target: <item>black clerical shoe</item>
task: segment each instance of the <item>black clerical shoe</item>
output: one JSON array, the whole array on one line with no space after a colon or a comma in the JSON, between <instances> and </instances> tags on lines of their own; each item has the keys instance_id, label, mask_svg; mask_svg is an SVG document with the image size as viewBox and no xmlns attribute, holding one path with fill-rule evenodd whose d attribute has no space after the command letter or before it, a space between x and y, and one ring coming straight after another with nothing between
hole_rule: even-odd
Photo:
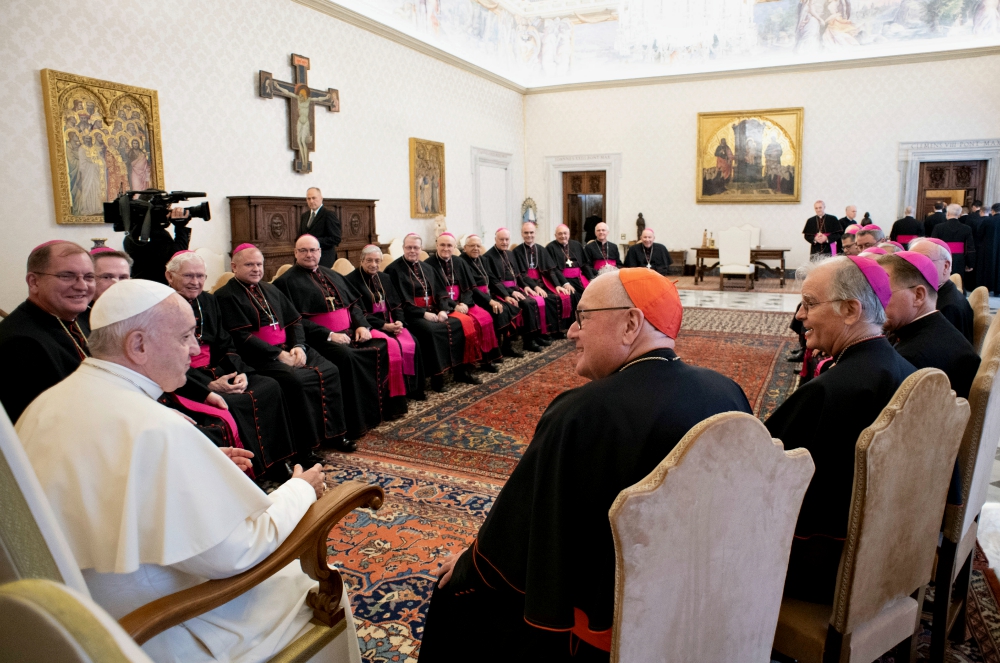
<instances>
[{"instance_id":1,"label":"black clerical shoe","mask_svg":"<svg viewBox=\"0 0 1000 663\"><path fill-rule=\"evenodd\" d=\"M316 464L320 464L322 466L326 464L326 459L314 452L309 452L311 453L301 455L301 460L297 461L302 465L304 470L308 470Z\"/></svg>"},{"instance_id":2,"label":"black clerical shoe","mask_svg":"<svg viewBox=\"0 0 1000 663\"><path fill-rule=\"evenodd\" d=\"M499 372L499 368L488 362L484 362L479 365L480 370L490 373L494 373L494 374Z\"/></svg>"},{"instance_id":3,"label":"black clerical shoe","mask_svg":"<svg viewBox=\"0 0 1000 663\"><path fill-rule=\"evenodd\" d=\"M522 358L524 357L524 354L513 349L512 343L508 340L501 348L501 352L505 357Z\"/></svg>"},{"instance_id":4,"label":"black clerical shoe","mask_svg":"<svg viewBox=\"0 0 1000 663\"><path fill-rule=\"evenodd\" d=\"M458 382L473 385L481 385L482 381L465 370L455 370L453 374L455 382Z\"/></svg>"},{"instance_id":5,"label":"black clerical shoe","mask_svg":"<svg viewBox=\"0 0 1000 663\"><path fill-rule=\"evenodd\" d=\"M793 352L786 356L786 361L795 363L803 361L805 352L803 348L799 348L799 349Z\"/></svg>"},{"instance_id":6,"label":"black clerical shoe","mask_svg":"<svg viewBox=\"0 0 1000 663\"><path fill-rule=\"evenodd\" d=\"M544 347L552 346L552 340L551 340L545 336L541 336L536 339L537 344Z\"/></svg>"},{"instance_id":7,"label":"black clerical shoe","mask_svg":"<svg viewBox=\"0 0 1000 663\"><path fill-rule=\"evenodd\" d=\"M431 387L435 392L440 393L444 391L444 379L443 375L435 375L430 378L430 383Z\"/></svg>"},{"instance_id":8,"label":"black clerical shoe","mask_svg":"<svg viewBox=\"0 0 1000 663\"><path fill-rule=\"evenodd\" d=\"M330 446L335 450L347 453L351 453L357 450L357 446L356 441L348 439L346 436L341 436L334 439Z\"/></svg>"},{"instance_id":9,"label":"black clerical shoe","mask_svg":"<svg viewBox=\"0 0 1000 663\"><path fill-rule=\"evenodd\" d=\"M532 339L525 339L523 343L523 349L527 352L537 353L542 351L542 349L536 341Z\"/></svg>"},{"instance_id":10,"label":"black clerical shoe","mask_svg":"<svg viewBox=\"0 0 1000 663\"><path fill-rule=\"evenodd\" d=\"M425 391L421 391L416 393L410 394L409 393L407 397L412 400L419 401L427 401L427 396Z\"/></svg>"},{"instance_id":11,"label":"black clerical shoe","mask_svg":"<svg viewBox=\"0 0 1000 663\"><path fill-rule=\"evenodd\" d=\"M559 332L555 332L551 334L550 335L550 341L555 340L561 340L566 338L566 334L564 332L560 331Z\"/></svg>"}]
</instances>

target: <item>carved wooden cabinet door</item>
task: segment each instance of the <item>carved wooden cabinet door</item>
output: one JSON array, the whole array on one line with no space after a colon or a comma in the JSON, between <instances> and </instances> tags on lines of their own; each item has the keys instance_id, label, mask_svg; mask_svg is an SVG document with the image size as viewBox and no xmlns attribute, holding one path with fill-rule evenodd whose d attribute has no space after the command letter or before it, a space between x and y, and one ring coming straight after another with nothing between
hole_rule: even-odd
<instances>
[{"instance_id":1,"label":"carved wooden cabinet door","mask_svg":"<svg viewBox=\"0 0 1000 663\"><path fill-rule=\"evenodd\" d=\"M924 162L920 164L917 218L922 219L933 212L935 203L940 201L946 204L956 203L968 207L974 200L981 199L985 189L986 161L952 161L950 162Z\"/></svg>"}]
</instances>

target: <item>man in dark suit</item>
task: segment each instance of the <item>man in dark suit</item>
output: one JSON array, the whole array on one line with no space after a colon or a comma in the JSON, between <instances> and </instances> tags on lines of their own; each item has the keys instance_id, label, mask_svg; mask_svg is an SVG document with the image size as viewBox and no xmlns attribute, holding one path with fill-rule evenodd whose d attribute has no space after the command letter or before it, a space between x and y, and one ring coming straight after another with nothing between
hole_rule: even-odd
<instances>
[{"instance_id":1,"label":"man in dark suit","mask_svg":"<svg viewBox=\"0 0 1000 663\"><path fill-rule=\"evenodd\" d=\"M856 219L857 211L857 207L853 205L848 205L845 209L845 217L839 219L842 228L846 229L850 225L855 224L864 225Z\"/></svg>"},{"instance_id":2,"label":"man in dark suit","mask_svg":"<svg viewBox=\"0 0 1000 663\"><path fill-rule=\"evenodd\" d=\"M842 254L840 240L843 234L843 228L835 215L825 214L825 203L817 200L813 207L816 214L808 219L802 232L806 241L811 244L810 255L819 254L831 255L831 246L836 246L837 255Z\"/></svg>"},{"instance_id":3,"label":"man in dark suit","mask_svg":"<svg viewBox=\"0 0 1000 663\"><path fill-rule=\"evenodd\" d=\"M899 241L900 236L906 237L911 236L923 236L924 232L924 224L918 221L912 216L914 208L909 206L905 208L905 213L904 217L896 221L893 225L890 234L891 241Z\"/></svg>"},{"instance_id":4,"label":"man in dark suit","mask_svg":"<svg viewBox=\"0 0 1000 663\"><path fill-rule=\"evenodd\" d=\"M337 257L336 249L340 242L342 233L340 220L334 212L324 207L322 194L319 188L312 187L307 190L306 202L310 210L303 214L300 220L300 225L297 237L306 234L313 235L319 241L322 252L319 264L324 267L331 268Z\"/></svg>"},{"instance_id":5,"label":"man in dark suit","mask_svg":"<svg viewBox=\"0 0 1000 663\"><path fill-rule=\"evenodd\" d=\"M927 216L924 223L924 236L929 237L933 237L933 231L935 226L948 220L944 211L945 207L945 203L939 201L935 203L935 212Z\"/></svg>"}]
</instances>

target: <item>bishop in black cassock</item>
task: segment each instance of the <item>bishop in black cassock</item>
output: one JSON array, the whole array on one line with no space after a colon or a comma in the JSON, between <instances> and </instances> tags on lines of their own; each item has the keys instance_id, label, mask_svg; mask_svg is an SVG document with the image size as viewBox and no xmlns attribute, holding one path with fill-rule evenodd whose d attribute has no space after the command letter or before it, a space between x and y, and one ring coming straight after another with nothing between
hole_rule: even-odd
<instances>
[{"instance_id":1,"label":"bishop in black cassock","mask_svg":"<svg viewBox=\"0 0 1000 663\"><path fill-rule=\"evenodd\" d=\"M655 237L650 229L645 229L643 233L642 240L629 248L624 263L625 267L638 267L651 269L662 275L667 275L672 262L668 250L664 245L654 242Z\"/></svg>"},{"instance_id":2,"label":"bishop in black cassock","mask_svg":"<svg viewBox=\"0 0 1000 663\"><path fill-rule=\"evenodd\" d=\"M930 214L925 218L924 225L924 236L928 237L932 237L934 228L939 224L944 223L947 219L947 217L943 209L936 209L936 211Z\"/></svg>"},{"instance_id":3,"label":"bishop in black cassock","mask_svg":"<svg viewBox=\"0 0 1000 663\"><path fill-rule=\"evenodd\" d=\"M611 265L617 267L621 267L620 256L617 245L606 240L606 232L605 234L605 240L595 239L587 243L584 248L586 263L589 269L596 274L606 265Z\"/></svg>"},{"instance_id":4,"label":"bishop in black cassock","mask_svg":"<svg viewBox=\"0 0 1000 663\"><path fill-rule=\"evenodd\" d=\"M914 237L924 236L924 224L917 220L912 215L907 215L902 218L894 222L890 232L890 240L897 241L906 244ZM900 239L901 236L906 240Z\"/></svg>"},{"instance_id":5,"label":"bishop in black cassock","mask_svg":"<svg viewBox=\"0 0 1000 663\"><path fill-rule=\"evenodd\" d=\"M978 244L980 248L977 254L976 270L977 274L977 284L986 287L992 294L1000 294L1000 216L996 215L980 217Z\"/></svg>"},{"instance_id":6,"label":"bishop in black cassock","mask_svg":"<svg viewBox=\"0 0 1000 663\"><path fill-rule=\"evenodd\" d=\"M952 272L962 276L965 289L969 290L973 289L971 281L973 272L966 271L966 267L974 267L976 263L975 256L975 243L973 231L970 227L960 222L958 218L949 216L945 222L936 225L931 236L940 239L949 244L952 254Z\"/></svg>"},{"instance_id":7,"label":"bishop in black cassock","mask_svg":"<svg viewBox=\"0 0 1000 663\"><path fill-rule=\"evenodd\" d=\"M541 350L540 345L551 345L550 341L543 336L550 330L548 318L546 298L534 296L525 290L528 284L523 273L519 270L512 252L507 248L510 244L510 235L507 229L499 229L495 236L495 244L482 257L489 273L496 281L496 295L508 302L516 302L520 310L522 323L520 330L523 340L524 351L537 352ZM558 329L558 323L550 328Z\"/></svg>"},{"instance_id":8,"label":"bishop in black cassock","mask_svg":"<svg viewBox=\"0 0 1000 663\"><path fill-rule=\"evenodd\" d=\"M560 224L555 230L555 239L546 246L556 267L561 270L563 276L574 288L578 293L582 293L586 286L596 275L585 256L584 246L579 242L570 238L570 229L564 224Z\"/></svg>"},{"instance_id":9,"label":"bishop in black cassock","mask_svg":"<svg viewBox=\"0 0 1000 663\"><path fill-rule=\"evenodd\" d=\"M261 280L263 273L263 258L254 246L238 247L233 256L234 278L214 293L220 307L223 325L230 333L241 357L261 374L274 378L281 386L291 420L293 434L297 444L312 449L328 441L346 450L344 436L346 429L338 368L314 350L307 346L299 312L276 286ZM305 355L305 365L291 367L278 358L298 347ZM256 263L259 267L248 267L247 263Z\"/></svg>"},{"instance_id":10,"label":"bishop in black cassock","mask_svg":"<svg viewBox=\"0 0 1000 663\"><path fill-rule=\"evenodd\" d=\"M546 300L546 312L550 325L550 332L560 336L571 325L577 302L582 294L579 290L568 294L559 291L567 282L560 269L558 269L547 249L534 242L534 224L527 223L522 230L523 237L528 234L530 225L531 244L527 239L511 251L518 269L523 275L523 279L530 287L538 288L547 293Z\"/></svg>"},{"instance_id":11,"label":"bishop in black cassock","mask_svg":"<svg viewBox=\"0 0 1000 663\"><path fill-rule=\"evenodd\" d=\"M845 229L835 215L825 214L825 204L821 201L817 201L814 205L814 210L816 214L807 220L802 232L805 239L811 246L810 255L822 254L831 255L833 251L831 247L836 246L836 255L842 255L840 240ZM827 237L827 242L816 242L816 234L823 234Z\"/></svg>"},{"instance_id":12,"label":"bishop in black cassock","mask_svg":"<svg viewBox=\"0 0 1000 663\"><path fill-rule=\"evenodd\" d=\"M523 356L511 348L511 339L516 333L517 326L521 324L519 307L504 300L501 291L503 287L495 277L491 275L482 257L483 249L479 236L469 235L466 239L465 249L459 260L464 263L472 280L475 292L473 302L489 312L493 319L496 336L501 342L500 352L502 356Z\"/></svg>"},{"instance_id":13,"label":"bishop in black cassock","mask_svg":"<svg viewBox=\"0 0 1000 663\"><path fill-rule=\"evenodd\" d=\"M274 282L301 314L306 343L335 365L339 372L348 440L356 440L381 423L382 397L388 397L388 349L385 339L372 339L366 317L358 302L360 295L349 286L341 275L317 263L319 256L315 253L303 253L304 250L319 250L318 242L315 237L302 236L296 242L296 263ZM329 340L335 334L347 343Z\"/></svg>"},{"instance_id":14,"label":"bishop in black cassock","mask_svg":"<svg viewBox=\"0 0 1000 663\"><path fill-rule=\"evenodd\" d=\"M972 344L974 324L974 314L970 304L965 296L950 279L946 279L939 287L937 298L937 310L962 333L968 342Z\"/></svg>"}]
</instances>

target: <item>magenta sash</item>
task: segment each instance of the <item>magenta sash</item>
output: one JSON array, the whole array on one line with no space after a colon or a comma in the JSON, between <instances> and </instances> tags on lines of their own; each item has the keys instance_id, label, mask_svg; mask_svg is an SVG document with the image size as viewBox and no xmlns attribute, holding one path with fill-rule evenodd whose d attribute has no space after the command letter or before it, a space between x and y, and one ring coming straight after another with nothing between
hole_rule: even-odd
<instances>
[{"instance_id":1,"label":"magenta sash","mask_svg":"<svg viewBox=\"0 0 1000 663\"><path fill-rule=\"evenodd\" d=\"M191 368L201 368L210 365L211 353L210 346L204 344L200 344L200 350L199 354L191 358Z\"/></svg>"},{"instance_id":2,"label":"magenta sash","mask_svg":"<svg viewBox=\"0 0 1000 663\"><path fill-rule=\"evenodd\" d=\"M909 243L909 242L919 236L917 235L899 235L896 240L905 246Z\"/></svg>"},{"instance_id":3,"label":"magenta sash","mask_svg":"<svg viewBox=\"0 0 1000 663\"><path fill-rule=\"evenodd\" d=\"M458 302L460 294L459 287L458 285L450 285L445 287L449 295L454 301Z\"/></svg>"},{"instance_id":4,"label":"magenta sash","mask_svg":"<svg viewBox=\"0 0 1000 663\"><path fill-rule=\"evenodd\" d=\"M563 273L564 277L568 279L573 278L579 278L585 289L589 285L589 281L583 274L579 267L573 267L571 268L564 268Z\"/></svg>"},{"instance_id":5,"label":"magenta sash","mask_svg":"<svg viewBox=\"0 0 1000 663\"><path fill-rule=\"evenodd\" d=\"M399 335L392 337L400 346L402 353L402 362L404 375L415 375L415 359L416 343L409 331L405 329L401 329ZM373 303L373 313L383 313L389 322L393 322L392 315L388 311L386 302L384 300L377 303Z\"/></svg>"},{"instance_id":6,"label":"magenta sash","mask_svg":"<svg viewBox=\"0 0 1000 663\"><path fill-rule=\"evenodd\" d=\"M475 305L469 308L469 315L473 317L477 322L479 326L480 342L480 348L483 353L488 353L499 346L495 333L492 316L489 312L477 305Z\"/></svg>"},{"instance_id":7,"label":"magenta sash","mask_svg":"<svg viewBox=\"0 0 1000 663\"><path fill-rule=\"evenodd\" d=\"M331 331L337 333L343 332L350 329L350 314L348 308L342 308L334 311L321 314L307 316L310 320L327 328Z\"/></svg>"},{"instance_id":8,"label":"magenta sash","mask_svg":"<svg viewBox=\"0 0 1000 663\"><path fill-rule=\"evenodd\" d=\"M373 338L381 338L386 340L389 358L389 397L405 396L406 392L405 384L405 380L403 376L403 360L399 344L397 344L394 337L378 330L372 329L371 334Z\"/></svg>"},{"instance_id":9,"label":"magenta sash","mask_svg":"<svg viewBox=\"0 0 1000 663\"><path fill-rule=\"evenodd\" d=\"M488 286L484 285L480 286L476 286L478 290L485 294L489 295L489 291Z\"/></svg>"},{"instance_id":10,"label":"magenta sash","mask_svg":"<svg viewBox=\"0 0 1000 663\"><path fill-rule=\"evenodd\" d=\"M244 448L240 439L236 423L229 411L185 398L176 394L173 394L182 405L190 410L222 419L230 431L233 441L232 446L240 449ZM253 469L247 469L246 474L251 478L255 477Z\"/></svg>"},{"instance_id":11,"label":"magenta sash","mask_svg":"<svg viewBox=\"0 0 1000 663\"><path fill-rule=\"evenodd\" d=\"M558 294L561 301L561 318L565 319L570 317L572 305L570 296L556 291L555 286L546 277L541 276L544 287L554 294ZM536 269L528 269L527 273L529 277L536 280L539 279L539 271Z\"/></svg>"},{"instance_id":12,"label":"magenta sash","mask_svg":"<svg viewBox=\"0 0 1000 663\"><path fill-rule=\"evenodd\" d=\"M250 333L254 336L271 345L278 346L282 346L286 340L286 332L284 328L276 328L266 324L257 331Z\"/></svg>"},{"instance_id":13,"label":"magenta sash","mask_svg":"<svg viewBox=\"0 0 1000 663\"><path fill-rule=\"evenodd\" d=\"M952 254L964 254L965 250L965 242L946 242Z\"/></svg>"},{"instance_id":14,"label":"magenta sash","mask_svg":"<svg viewBox=\"0 0 1000 663\"><path fill-rule=\"evenodd\" d=\"M596 260L594 263L594 269L595 271L599 270L605 266L608 265L616 266L616 260Z\"/></svg>"},{"instance_id":15,"label":"magenta sash","mask_svg":"<svg viewBox=\"0 0 1000 663\"><path fill-rule=\"evenodd\" d=\"M831 255L832 256L836 256L837 254L837 245L834 241L834 243L830 243Z\"/></svg>"},{"instance_id":16,"label":"magenta sash","mask_svg":"<svg viewBox=\"0 0 1000 663\"><path fill-rule=\"evenodd\" d=\"M536 303L538 309L540 322L540 327L541 333L548 333L548 326L546 320L545 298L534 295L529 295Z\"/></svg>"}]
</instances>

